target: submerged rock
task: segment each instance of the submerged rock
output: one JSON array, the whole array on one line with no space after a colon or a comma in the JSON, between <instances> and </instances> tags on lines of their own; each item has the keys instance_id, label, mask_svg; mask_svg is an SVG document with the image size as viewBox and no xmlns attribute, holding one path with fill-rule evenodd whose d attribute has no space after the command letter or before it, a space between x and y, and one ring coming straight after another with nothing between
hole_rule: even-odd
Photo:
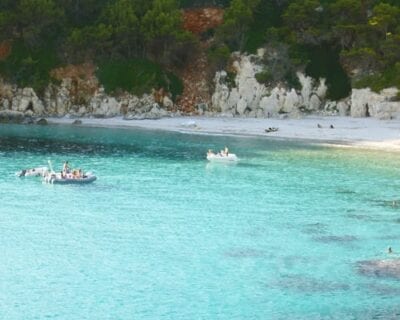
<instances>
[{"instance_id":1,"label":"submerged rock","mask_svg":"<svg viewBox=\"0 0 400 320\"><path fill-rule=\"evenodd\" d=\"M357 267L359 273L367 276L378 277L390 277L400 279L400 259L388 259L384 260L374 260L360 261Z\"/></svg>"},{"instance_id":2,"label":"submerged rock","mask_svg":"<svg viewBox=\"0 0 400 320\"><path fill-rule=\"evenodd\" d=\"M46 119L42 118L40 119L36 122L36 124L41 125L48 125L48 121Z\"/></svg>"}]
</instances>

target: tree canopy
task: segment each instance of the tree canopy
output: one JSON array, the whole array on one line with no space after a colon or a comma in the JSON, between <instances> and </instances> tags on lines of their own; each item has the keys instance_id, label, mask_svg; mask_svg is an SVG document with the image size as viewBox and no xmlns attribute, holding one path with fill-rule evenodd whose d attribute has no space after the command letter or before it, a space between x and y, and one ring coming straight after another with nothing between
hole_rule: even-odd
<instances>
[{"instance_id":1,"label":"tree canopy","mask_svg":"<svg viewBox=\"0 0 400 320\"><path fill-rule=\"evenodd\" d=\"M205 6L217 6L225 9L224 23L209 33L212 37L209 56L222 68L231 51L255 52L258 47L265 47L271 52L282 52L282 57L278 60L266 57L266 61L275 61L270 73L279 70L274 77L278 81L290 81L297 69L301 69L314 75L325 76L329 83L352 80L353 86L369 83L376 89L393 85L400 87L396 77L390 76L397 67L400 59L400 0L394 0L172 0L1 0L0 5L0 41L8 41L15 49L5 61L0 61L0 72L17 83L32 81L43 82L50 69L62 64L90 61L100 64L138 59L149 60L170 70L184 65L196 46L196 38L183 29L183 8L195 8ZM329 81L330 74L340 74L343 79L338 81L336 75ZM349 87L333 97L344 96ZM325 70L327 74L310 71L318 69ZM277 69L277 60L283 67ZM331 67L320 67L330 63Z\"/></svg>"}]
</instances>

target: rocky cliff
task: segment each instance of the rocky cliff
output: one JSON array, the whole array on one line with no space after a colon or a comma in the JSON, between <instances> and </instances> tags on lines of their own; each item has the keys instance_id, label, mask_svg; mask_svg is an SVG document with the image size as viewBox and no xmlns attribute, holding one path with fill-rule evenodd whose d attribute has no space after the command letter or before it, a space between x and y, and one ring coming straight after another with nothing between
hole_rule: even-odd
<instances>
[{"instance_id":1,"label":"rocky cliff","mask_svg":"<svg viewBox=\"0 0 400 320\"><path fill-rule=\"evenodd\" d=\"M232 71L234 75L233 82L226 71L216 72L213 85L208 84L208 89L214 88L210 101L203 100L201 106L194 112L189 112L185 114L203 114L207 116L221 115L231 117L288 117L295 118L311 113L316 113L324 115L347 115L355 117L364 117L369 116L381 119L391 119L400 115L400 102L395 100L398 95L397 88L390 88L383 90L379 93L372 92L369 88L352 90L351 96L341 101L330 101L326 99L327 86L324 79L313 79L301 73L297 74L301 86L298 90L282 85L269 87L259 83L256 79L256 74L262 70L261 59L263 53L261 49L258 55L244 55L236 53L232 57ZM161 117L178 115L182 113L170 111L177 109L167 93L154 91L139 97L126 93L121 93L116 96L111 96L105 93L104 89L99 83L95 75L95 66L88 64L79 66L70 66L54 70L52 75L59 83L49 84L41 97L31 88L19 88L0 80L0 121L15 121L19 122L26 118L50 116L63 117L107 117L122 116L126 119L156 119Z\"/></svg>"},{"instance_id":2,"label":"rocky cliff","mask_svg":"<svg viewBox=\"0 0 400 320\"><path fill-rule=\"evenodd\" d=\"M263 70L261 59L265 53L260 49L258 55L243 55L233 54L234 83L228 79L228 73L224 71L218 72L215 77L215 91L212 97L212 110L228 116L273 117L297 117L311 113L316 113L324 115L336 115L358 117L373 117L381 119L391 119L400 115L400 102L397 98L399 90L395 88L387 88L378 93L372 92L370 88L360 89L353 89L349 97L338 101L330 101L326 99L327 87L324 79L313 79L299 72L297 76L301 86L298 90L282 85L269 87L259 83L256 79L256 74Z\"/></svg>"}]
</instances>

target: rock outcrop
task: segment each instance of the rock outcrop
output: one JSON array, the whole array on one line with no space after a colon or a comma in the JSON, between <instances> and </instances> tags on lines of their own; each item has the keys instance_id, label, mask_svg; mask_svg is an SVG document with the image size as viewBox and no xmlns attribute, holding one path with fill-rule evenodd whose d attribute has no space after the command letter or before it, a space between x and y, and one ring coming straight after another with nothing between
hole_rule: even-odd
<instances>
[{"instance_id":1,"label":"rock outcrop","mask_svg":"<svg viewBox=\"0 0 400 320\"><path fill-rule=\"evenodd\" d=\"M228 115L236 116L267 117L279 116L285 114L295 117L302 111L310 112L319 110L325 100L327 89L324 78L317 83L311 78L301 73L297 74L302 87L299 92L292 88L288 88L284 86L278 86L271 88L259 83L256 79L256 74L262 71L263 68L260 62L262 51L259 56L253 55L243 55L235 54L234 59L233 66L236 76L234 80L234 86L230 85L227 79L228 75L225 71L217 72L215 79L215 91L212 97L212 106L215 111Z\"/></svg>"},{"instance_id":2,"label":"rock outcrop","mask_svg":"<svg viewBox=\"0 0 400 320\"><path fill-rule=\"evenodd\" d=\"M395 117L400 111L400 101L394 101L396 98L398 93L398 89L394 88L389 88L383 90L379 93L372 92L368 87L364 89L353 89L351 96L351 116L356 117L367 117L369 116L381 119L389 119Z\"/></svg>"},{"instance_id":3,"label":"rock outcrop","mask_svg":"<svg viewBox=\"0 0 400 320\"><path fill-rule=\"evenodd\" d=\"M3 110L1 111L0 112L0 123L21 123L24 121L25 117L24 113L16 111L10 110Z\"/></svg>"},{"instance_id":4,"label":"rock outcrop","mask_svg":"<svg viewBox=\"0 0 400 320\"><path fill-rule=\"evenodd\" d=\"M117 96L108 95L98 81L94 74L95 67L91 65L84 65L80 66L70 66L54 70L52 75L60 84L49 84L41 100L32 88L20 88L6 83L0 79L0 122L22 122L25 117L37 117L50 116L61 117L65 116L76 117L92 117L104 118L118 116L123 116L127 119L155 119L171 115L166 109L172 107L173 103L166 92L161 95L155 91L140 97L127 93L122 93Z\"/></svg>"},{"instance_id":5,"label":"rock outcrop","mask_svg":"<svg viewBox=\"0 0 400 320\"><path fill-rule=\"evenodd\" d=\"M319 113L325 115L334 115L358 117L374 117L380 119L389 119L400 116L400 104L398 100L399 90L395 88L387 88L376 94L368 88L362 89L353 89L350 97L337 101L330 101L326 99L328 89L325 79L316 80L301 73L296 73L302 89L298 90L282 85L271 87L258 83L255 75L263 70L261 59L263 52L258 55L234 55L233 68L236 74L233 87L228 80L228 73L224 71L218 72L215 77L215 91L212 97L212 106L213 110L228 116L273 117L297 117L305 113Z\"/></svg>"},{"instance_id":6,"label":"rock outcrop","mask_svg":"<svg viewBox=\"0 0 400 320\"><path fill-rule=\"evenodd\" d=\"M194 88L188 82L185 86L187 93L174 104L169 94L163 90L154 91L139 97L126 92L114 96L107 94L96 78L94 65L70 66L54 70L52 76L59 84L49 84L41 98L32 88L22 88L6 83L0 77L0 122L22 122L27 119L40 118L47 116L94 117L103 118L121 116L126 120L137 119L156 119L177 114L196 114L208 116L219 115L230 117L290 117L294 118L310 113L359 117L373 117L381 119L390 119L400 116L399 89L389 88L376 93L367 88L361 89L353 89L350 97L339 101L326 100L327 86L324 79L315 80L301 73L296 74L302 87L297 90L284 85L269 87L256 81L256 74L263 71L262 60L263 52L257 55L247 55L233 54L232 72L220 71L215 74L214 92L210 98L209 84L201 84L202 90ZM207 78L199 71L199 78L195 81L199 87L200 79ZM185 81L192 79L188 77Z\"/></svg>"}]
</instances>

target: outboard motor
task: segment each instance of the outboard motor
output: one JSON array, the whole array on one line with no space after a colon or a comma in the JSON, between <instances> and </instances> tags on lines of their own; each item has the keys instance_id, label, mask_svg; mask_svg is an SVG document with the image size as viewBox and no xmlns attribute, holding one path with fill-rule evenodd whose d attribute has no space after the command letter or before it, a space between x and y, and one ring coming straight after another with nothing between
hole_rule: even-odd
<instances>
[{"instance_id":1,"label":"outboard motor","mask_svg":"<svg viewBox=\"0 0 400 320\"><path fill-rule=\"evenodd\" d=\"M16 174L18 177L24 177L27 171L28 170L24 169L22 170Z\"/></svg>"}]
</instances>

